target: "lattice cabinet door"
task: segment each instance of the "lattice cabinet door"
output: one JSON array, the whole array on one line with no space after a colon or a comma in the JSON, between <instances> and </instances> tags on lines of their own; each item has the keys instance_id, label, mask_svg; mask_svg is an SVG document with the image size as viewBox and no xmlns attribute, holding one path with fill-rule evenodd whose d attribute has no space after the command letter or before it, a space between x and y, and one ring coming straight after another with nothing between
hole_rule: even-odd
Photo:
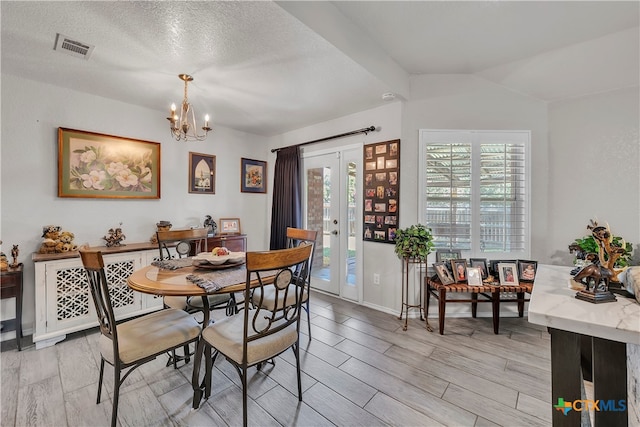
<instances>
[{"instance_id":1,"label":"lattice cabinet door","mask_svg":"<svg viewBox=\"0 0 640 427\"><path fill-rule=\"evenodd\" d=\"M82 329L97 325L97 320L94 304L88 286L86 273L79 258L62 261L47 265L46 272L47 323L46 328L48 333L57 330L68 332ZM134 271L142 266L142 256L138 253L131 253L113 254L104 256L107 279L110 284L110 293L115 315L119 319L140 311L142 307L142 299L140 294L131 290L127 285L126 280Z\"/></svg>"}]
</instances>

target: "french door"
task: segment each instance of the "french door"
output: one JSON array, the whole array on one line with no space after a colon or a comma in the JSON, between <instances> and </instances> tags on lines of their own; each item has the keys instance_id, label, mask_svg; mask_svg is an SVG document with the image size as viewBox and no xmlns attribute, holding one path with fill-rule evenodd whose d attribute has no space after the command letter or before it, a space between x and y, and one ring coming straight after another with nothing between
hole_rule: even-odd
<instances>
[{"instance_id":1,"label":"french door","mask_svg":"<svg viewBox=\"0 0 640 427\"><path fill-rule=\"evenodd\" d=\"M305 192L303 197L305 224L306 228L320 231L313 262L311 286L316 289L355 301L361 301L361 237L359 232L361 217L361 204L360 199L362 151L361 146L348 149L319 154L312 153L303 157L304 188Z\"/></svg>"}]
</instances>

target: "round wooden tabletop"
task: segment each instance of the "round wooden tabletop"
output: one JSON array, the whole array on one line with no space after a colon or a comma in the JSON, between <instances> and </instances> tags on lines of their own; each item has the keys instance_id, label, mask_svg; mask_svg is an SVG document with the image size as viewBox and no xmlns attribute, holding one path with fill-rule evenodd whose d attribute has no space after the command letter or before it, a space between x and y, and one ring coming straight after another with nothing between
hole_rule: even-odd
<instances>
[{"instance_id":1,"label":"round wooden tabletop","mask_svg":"<svg viewBox=\"0 0 640 427\"><path fill-rule=\"evenodd\" d=\"M127 280L129 288L137 291L148 294L168 296L199 296L208 295L205 290L187 279L187 276L196 272L196 267L191 266L173 270L160 269L154 266L147 266L134 272ZM238 292L245 290L246 272L245 268L236 268L223 271L236 280L236 284L232 284L214 292L209 292L209 294Z\"/></svg>"}]
</instances>

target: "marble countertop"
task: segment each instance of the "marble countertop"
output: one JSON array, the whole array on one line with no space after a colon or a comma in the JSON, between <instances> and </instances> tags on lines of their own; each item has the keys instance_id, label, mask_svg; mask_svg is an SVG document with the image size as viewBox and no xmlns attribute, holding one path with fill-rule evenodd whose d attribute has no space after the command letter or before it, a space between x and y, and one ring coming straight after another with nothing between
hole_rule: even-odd
<instances>
[{"instance_id":1,"label":"marble countertop","mask_svg":"<svg viewBox=\"0 0 640 427\"><path fill-rule=\"evenodd\" d=\"M548 265L539 265L537 271L528 311L528 318L529 322L553 328L616 341L636 344L640 345L640 306L635 299L616 295L618 301L606 303L595 304L575 299L576 290L570 289L569 284L571 267Z\"/></svg>"}]
</instances>

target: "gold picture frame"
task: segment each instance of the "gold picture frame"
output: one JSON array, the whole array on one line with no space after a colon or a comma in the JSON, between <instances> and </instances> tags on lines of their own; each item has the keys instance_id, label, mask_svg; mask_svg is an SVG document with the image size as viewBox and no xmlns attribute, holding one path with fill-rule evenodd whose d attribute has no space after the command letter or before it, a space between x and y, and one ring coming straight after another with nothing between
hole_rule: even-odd
<instances>
[{"instance_id":1,"label":"gold picture frame","mask_svg":"<svg viewBox=\"0 0 640 427\"><path fill-rule=\"evenodd\" d=\"M240 218L220 218L219 223L219 234L241 234L240 222Z\"/></svg>"},{"instance_id":2,"label":"gold picture frame","mask_svg":"<svg viewBox=\"0 0 640 427\"><path fill-rule=\"evenodd\" d=\"M58 197L81 198L149 199L160 199L160 143L72 129L60 127L58 131Z\"/></svg>"}]
</instances>

